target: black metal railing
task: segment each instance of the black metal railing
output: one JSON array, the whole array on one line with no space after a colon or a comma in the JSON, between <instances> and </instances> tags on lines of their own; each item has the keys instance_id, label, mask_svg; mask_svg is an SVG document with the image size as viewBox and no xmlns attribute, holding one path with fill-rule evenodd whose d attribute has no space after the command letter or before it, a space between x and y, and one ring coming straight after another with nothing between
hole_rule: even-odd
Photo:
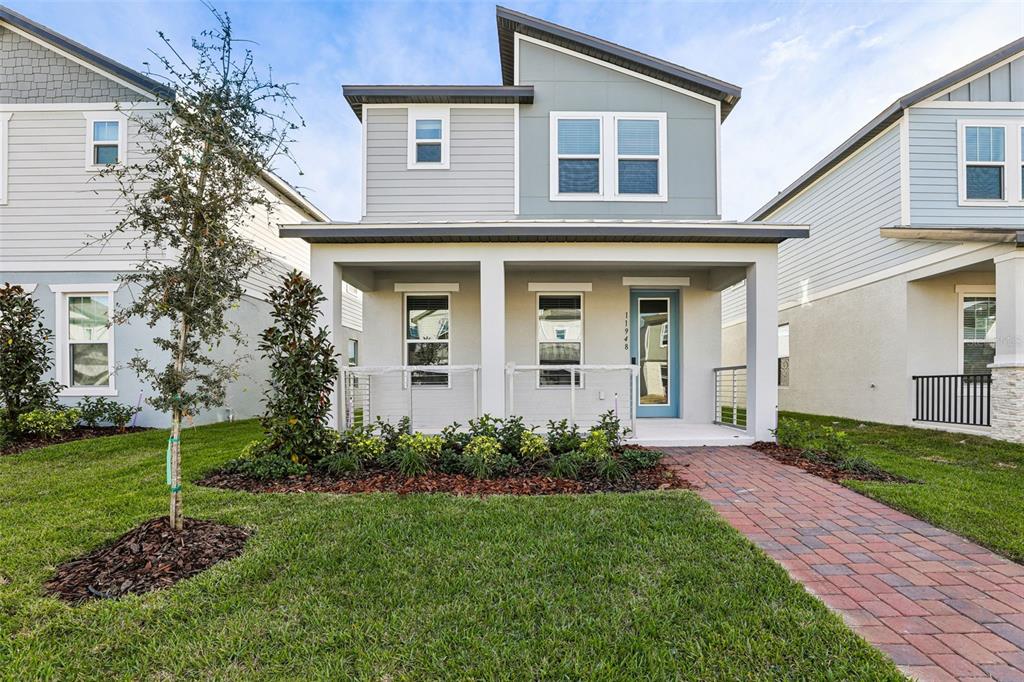
<instances>
[{"instance_id":1,"label":"black metal railing","mask_svg":"<svg viewBox=\"0 0 1024 682\"><path fill-rule=\"evenodd\" d=\"M991 426L991 374L971 374L969 375L929 375L913 376L915 391L915 412L914 421L976 426Z\"/></svg>"}]
</instances>

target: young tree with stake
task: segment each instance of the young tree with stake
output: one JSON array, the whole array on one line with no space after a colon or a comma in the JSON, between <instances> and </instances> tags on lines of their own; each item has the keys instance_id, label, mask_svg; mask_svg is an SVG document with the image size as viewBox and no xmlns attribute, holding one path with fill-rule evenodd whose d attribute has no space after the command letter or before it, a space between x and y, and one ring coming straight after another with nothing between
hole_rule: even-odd
<instances>
[{"instance_id":1,"label":"young tree with stake","mask_svg":"<svg viewBox=\"0 0 1024 682\"><path fill-rule=\"evenodd\" d=\"M133 300L115 311L116 324L135 316L145 319L151 328L164 323L169 332L152 340L169 359L162 365L138 354L128 365L154 390L147 402L171 415L167 476L171 492L169 525L179 531L183 524L181 497L181 428L183 418L224 403L227 383L238 375L239 357L232 353L213 353L225 341L242 342L241 330L227 316L242 298L244 281L265 262L264 255L238 228L254 218L255 209L272 209L272 198L259 180L281 156L291 160L288 146L300 122L289 87L257 72L250 49L239 49L228 15L209 7L217 25L193 40L190 56L178 52L163 33L159 34L169 55L156 55L172 96L163 97L157 111L128 111L139 138L138 162L108 168L103 174L117 179L121 193L120 222L103 238L126 237L145 254L136 269L119 277L132 290Z\"/></svg>"}]
</instances>

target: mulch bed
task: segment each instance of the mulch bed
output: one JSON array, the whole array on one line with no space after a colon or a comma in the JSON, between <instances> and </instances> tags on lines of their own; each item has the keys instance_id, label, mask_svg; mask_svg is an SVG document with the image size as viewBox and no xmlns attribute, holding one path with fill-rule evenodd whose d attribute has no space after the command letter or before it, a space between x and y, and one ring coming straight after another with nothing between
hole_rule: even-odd
<instances>
[{"instance_id":1,"label":"mulch bed","mask_svg":"<svg viewBox=\"0 0 1024 682\"><path fill-rule=\"evenodd\" d=\"M173 531L165 516L144 523L120 537L111 544L82 557L59 566L54 578L45 584L47 594L75 604L97 598L116 598L126 594L139 594L164 588L202 572L216 563L238 557L251 533L246 529L204 520L185 518L182 531Z\"/></svg>"},{"instance_id":2,"label":"mulch bed","mask_svg":"<svg viewBox=\"0 0 1024 682\"><path fill-rule=\"evenodd\" d=\"M8 444L0 450L0 456L13 455L31 449L86 439L145 431L150 429L146 427L127 427L122 431L115 427L77 427L56 437L34 436L24 437Z\"/></svg>"},{"instance_id":3,"label":"mulch bed","mask_svg":"<svg viewBox=\"0 0 1024 682\"><path fill-rule=\"evenodd\" d=\"M606 492L633 492L646 490L687 489L694 487L661 464L654 467L640 471L625 481L609 482L598 479L579 480L556 478L534 474L517 475L491 479L479 479L459 474L429 473L424 475L409 477L393 471L366 471L344 477L335 477L320 473L291 477L280 480L260 480L241 475L214 472L197 482L201 485L249 492L290 493L314 492L342 494L388 492L400 494L423 493L446 493L465 496L579 494Z\"/></svg>"},{"instance_id":4,"label":"mulch bed","mask_svg":"<svg viewBox=\"0 0 1024 682\"><path fill-rule=\"evenodd\" d=\"M766 442L758 441L749 447L769 456L782 463L800 468L810 473L837 483L847 480L872 481L903 483L913 482L909 479L880 470L876 472L865 472L843 469L827 462L809 459L804 455L802 450L786 447L773 442Z\"/></svg>"}]
</instances>

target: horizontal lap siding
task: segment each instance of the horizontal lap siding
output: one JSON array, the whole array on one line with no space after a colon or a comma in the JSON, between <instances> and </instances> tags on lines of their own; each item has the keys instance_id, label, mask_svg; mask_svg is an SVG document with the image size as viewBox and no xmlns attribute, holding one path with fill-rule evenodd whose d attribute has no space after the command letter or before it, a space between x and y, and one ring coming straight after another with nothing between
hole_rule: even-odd
<instances>
[{"instance_id":1,"label":"horizontal lap siding","mask_svg":"<svg viewBox=\"0 0 1024 682\"><path fill-rule=\"evenodd\" d=\"M455 108L450 113L450 169L407 169L407 146L408 108L370 108L365 110L367 133L366 211L368 218L381 219L414 220L447 217L512 217L514 210L515 130L513 108Z\"/></svg>"},{"instance_id":2,"label":"horizontal lap siding","mask_svg":"<svg viewBox=\"0 0 1024 682\"><path fill-rule=\"evenodd\" d=\"M1024 105L1021 110L999 109L913 109L909 110L910 132L909 138L911 219L914 226L999 226L1024 225L1024 208L1018 206L996 207L960 206L957 173L957 121L963 119L986 119L1017 120L1024 126ZM1019 167L1008 158L1007 173L1020 173Z\"/></svg>"},{"instance_id":3,"label":"horizontal lap siding","mask_svg":"<svg viewBox=\"0 0 1024 682\"><path fill-rule=\"evenodd\" d=\"M19 111L13 113L8 123L8 204L0 207L0 262L40 262L67 261L70 268L83 261L129 261L138 257L138 249L128 249L127 239L121 235L105 244L96 243L96 239L117 225L120 202L116 180L85 171L86 149L86 119L81 111ZM129 126L128 160L137 160L138 151L131 141L139 128L133 122Z\"/></svg>"},{"instance_id":4,"label":"horizontal lap siding","mask_svg":"<svg viewBox=\"0 0 1024 682\"><path fill-rule=\"evenodd\" d=\"M804 301L828 290L946 248L949 244L888 239L879 235L879 228L899 225L900 219L899 130L892 128L867 145L854 156L769 217L770 221L810 225L810 239L785 240L779 248L779 306ZM741 284L723 292L723 322L727 324L743 319L745 312L745 287Z\"/></svg>"}]
</instances>

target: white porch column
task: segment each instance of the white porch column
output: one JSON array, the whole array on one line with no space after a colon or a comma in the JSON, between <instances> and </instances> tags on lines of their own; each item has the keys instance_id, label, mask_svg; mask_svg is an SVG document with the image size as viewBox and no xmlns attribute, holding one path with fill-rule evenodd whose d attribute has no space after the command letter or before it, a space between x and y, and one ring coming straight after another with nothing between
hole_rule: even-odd
<instances>
[{"instance_id":1,"label":"white porch column","mask_svg":"<svg viewBox=\"0 0 1024 682\"><path fill-rule=\"evenodd\" d=\"M992 370L992 436L1014 442L1024 442L1024 249L1019 248L1014 251L994 258L996 274L996 350Z\"/></svg>"},{"instance_id":2,"label":"white porch column","mask_svg":"<svg viewBox=\"0 0 1024 682\"><path fill-rule=\"evenodd\" d=\"M505 417L505 268L504 261L499 257L487 255L480 259L480 338L481 342L480 363L480 402L482 413L498 417Z\"/></svg>"},{"instance_id":3,"label":"white porch column","mask_svg":"<svg viewBox=\"0 0 1024 682\"><path fill-rule=\"evenodd\" d=\"M771 430L776 428L778 396L777 376L778 340L777 252L773 250L770 255L766 255L746 268L746 309L747 419L747 434L758 440L772 440Z\"/></svg>"},{"instance_id":4,"label":"white porch column","mask_svg":"<svg viewBox=\"0 0 1024 682\"><path fill-rule=\"evenodd\" d=\"M344 365L347 340L342 323L342 268L336 264L327 249L318 249L316 245L311 245L311 254L310 275L312 282L320 286L326 299L320 306L319 317L319 324L328 328L330 342L334 345L336 353L340 355L339 362ZM339 376L331 395L331 408L328 426L338 429L341 424L341 389Z\"/></svg>"}]
</instances>

